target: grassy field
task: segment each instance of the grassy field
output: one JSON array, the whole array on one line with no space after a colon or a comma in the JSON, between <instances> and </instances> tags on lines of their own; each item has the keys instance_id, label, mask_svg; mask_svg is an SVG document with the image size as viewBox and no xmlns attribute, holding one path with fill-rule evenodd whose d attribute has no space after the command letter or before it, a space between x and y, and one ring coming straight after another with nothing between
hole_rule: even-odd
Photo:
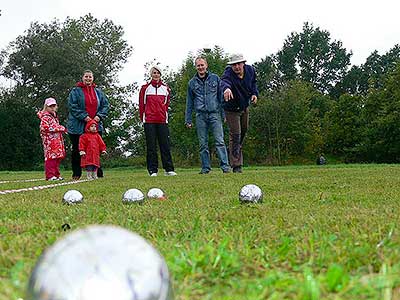
<instances>
[{"instance_id":1,"label":"grassy field","mask_svg":"<svg viewBox=\"0 0 400 300\"><path fill-rule=\"evenodd\" d=\"M176 299L250 300L265 299L357 299L400 299L400 165L329 165L264 168L245 168L243 174L224 174L216 169L209 175L198 175L198 169L178 169L176 177L149 177L144 170L105 170L106 177L95 181L37 191L0 195L0 300L24 298L25 288L31 271L37 259L44 249L66 234L60 226L65 223L76 229L92 224L115 224L136 232L152 243L165 258L171 273ZM167 193L168 201L149 201L142 205L122 205L121 196L128 188L137 188L145 192L152 187L159 187ZM238 200L240 187L249 183L257 184L264 191L264 203L256 205L241 205ZM71 206L61 204L62 195L69 189L78 189L85 197L84 203ZM43 174L36 172L0 172L0 181L33 178L40 178ZM21 188L47 183L43 182L0 183L0 190Z\"/></svg>"}]
</instances>

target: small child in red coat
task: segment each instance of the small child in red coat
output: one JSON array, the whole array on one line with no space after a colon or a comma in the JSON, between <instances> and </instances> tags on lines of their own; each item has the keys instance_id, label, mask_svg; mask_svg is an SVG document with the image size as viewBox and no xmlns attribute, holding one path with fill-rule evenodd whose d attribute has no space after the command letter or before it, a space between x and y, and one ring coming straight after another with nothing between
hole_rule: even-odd
<instances>
[{"instance_id":1,"label":"small child in red coat","mask_svg":"<svg viewBox=\"0 0 400 300\"><path fill-rule=\"evenodd\" d=\"M41 121L40 124L40 133L43 144L45 163L44 161L45 174L46 180L54 181L55 180L64 180L60 175L59 168L61 161L65 156L65 151L64 140L62 134L67 132L64 126L60 125L57 116L57 101L53 98L47 98L45 101L43 110L38 112L37 115Z\"/></svg>"},{"instance_id":2,"label":"small child in red coat","mask_svg":"<svg viewBox=\"0 0 400 300\"><path fill-rule=\"evenodd\" d=\"M80 136L79 145L79 149L81 157L81 167L85 167L87 174L87 179L97 179L97 170L100 166L100 154L106 154L106 146L99 133L98 132L98 125L95 120L91 120L86 123L85 129L85 133Z\"/></svg>"}]
</instances>

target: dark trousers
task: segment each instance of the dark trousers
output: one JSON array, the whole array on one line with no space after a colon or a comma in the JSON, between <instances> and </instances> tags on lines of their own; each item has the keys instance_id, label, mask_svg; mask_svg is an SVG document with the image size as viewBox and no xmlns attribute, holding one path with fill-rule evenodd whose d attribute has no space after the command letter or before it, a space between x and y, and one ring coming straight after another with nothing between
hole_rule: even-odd
<instances>
[{"instance_id":1,"label":"dark trousers","mask_svg":"<svg viewBox=\"0 0 400 300\"><path fill-rule=\"evenodd\" d=\"M150 174L158 172L158 166L157 143L158 143L160 150L162 165L166 172L174 171L174 167L170 150L170 144L169 129L167 124L149 123L144 123L144 129L146 140L146 144L147 152L146 156L147 166L148 171Z\"/></svg>"},{"instance_id":2,"label":"dark trousers","mask_svg":"<svg viewBox=\"0 0 400 300\"><path fill-rule=\"evenodd\" d=\"M72 172L72 177L75 178L80 178L82 174L81 161L81 157L79 153L79 141L80 135L78 134L69 134L70 139L72 147L71 156ZM103 177L103 171L100 166L97 170L97 176L99 177Z\"/></svg>"},{"instance_id":3,"label":"dark trousers","mask_svg":"<svg viewBox=\"0 0 400 300\"><path fill-rule=\"evenodd\" d=\"M232 168L239 167L243 165L243 156L242 149L243 143L249 124L249 111L247 107L244 111L240 112L235 112L225 111L226 120L229 130L229 158L230 164Z\"/></svg>"}]
</instances>

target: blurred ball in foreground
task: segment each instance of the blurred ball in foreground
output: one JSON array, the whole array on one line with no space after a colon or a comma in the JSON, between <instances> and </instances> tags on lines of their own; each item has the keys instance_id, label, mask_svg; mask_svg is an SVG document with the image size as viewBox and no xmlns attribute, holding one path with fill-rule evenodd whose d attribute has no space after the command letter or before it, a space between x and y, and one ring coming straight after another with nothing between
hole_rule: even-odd
<instances>
[{"instance_id":1,"label":"blurred ball in foreground","mask_svg":"<svg viewBox=\"0 0 400 300\"><path fill-rule=\"evenodd\" d=\"M122 199L123 203L129 204L132 203L139 203L137 204L143 203L143 202L145 199L144 195L140 190L133 188L135 189L130 189L126 191L123 195Z\"/></svg>"},{"instance_id":2,"label":"blurred ball in foreground","mask_svg":"<svg viewBox=\"0 0 400 300\"><path fill-rule=\"evenodd\" d=\"M261 189L256 185L252 184L248 184L248 185L243 186L239 193L239 201L242 203L261 203L263 199L263 194Z\"/></svg>"},{"instance_id":3,"label":"blurred ball in foreground","mask_svg":"<svg viewBox=\"0 0 400 300\"><path fill-rule=\"evenodd\" d=\"M83 202L83 196L79 191L75 190L69 190L64 194L62 202L66 204L74 204Z\"/></svg>"},{"instance_id":4,"label":"blurred ball in foreground","mask_svg":"<svg viewBox=\"0 0 400 300\"><path fill-rule=\"evenodd\" d=\"M164 192L161 189L157 188L152 188L148 191L147 196L149 199L153 199L166 200L166 196Z\"/></svg>"},{"instance_id":5,"label":"blurred ball in foreground","mask_svg":"<svg viewBox=\"0 0 400 300\"><path fill-rule=\"evenodd\" d=\"M162 256L144 239L140 236L120 227L110 226L93 225L86 228L72 232L57 242L43 253L37 263L30 277L27 294L28 300L121 300L173 300L172 291L170 284L168 268Z\"/></svg>"}]
</instances>

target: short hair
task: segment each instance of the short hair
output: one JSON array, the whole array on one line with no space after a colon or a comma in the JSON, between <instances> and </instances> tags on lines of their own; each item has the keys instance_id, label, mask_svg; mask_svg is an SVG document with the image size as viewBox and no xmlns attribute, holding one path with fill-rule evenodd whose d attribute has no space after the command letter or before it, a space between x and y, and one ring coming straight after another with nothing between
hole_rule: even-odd
<instances>
[{"instance_id":1,"label":"short hair","mask_svg":"<svg viewBox=\"0 0 400 300\"><path fill-rule=\"evenodd\" d=\"M199 55L201 56L197 56L194 61L194 62L196 66L196 61L200 59L204 60L208 65L208 63L206 57Z\"/></svg>"},{"instance_id":2,"label":"short hair","mask_svg":"<svg viewBox=\"0 0 400 300\"><path fill-rule=\"evenodd\" d=\"M93 72L89 69L85 69L87 70L84 70L83 74L87 73L91 73L93 76Z\"/></svg>"}]
</instances>

